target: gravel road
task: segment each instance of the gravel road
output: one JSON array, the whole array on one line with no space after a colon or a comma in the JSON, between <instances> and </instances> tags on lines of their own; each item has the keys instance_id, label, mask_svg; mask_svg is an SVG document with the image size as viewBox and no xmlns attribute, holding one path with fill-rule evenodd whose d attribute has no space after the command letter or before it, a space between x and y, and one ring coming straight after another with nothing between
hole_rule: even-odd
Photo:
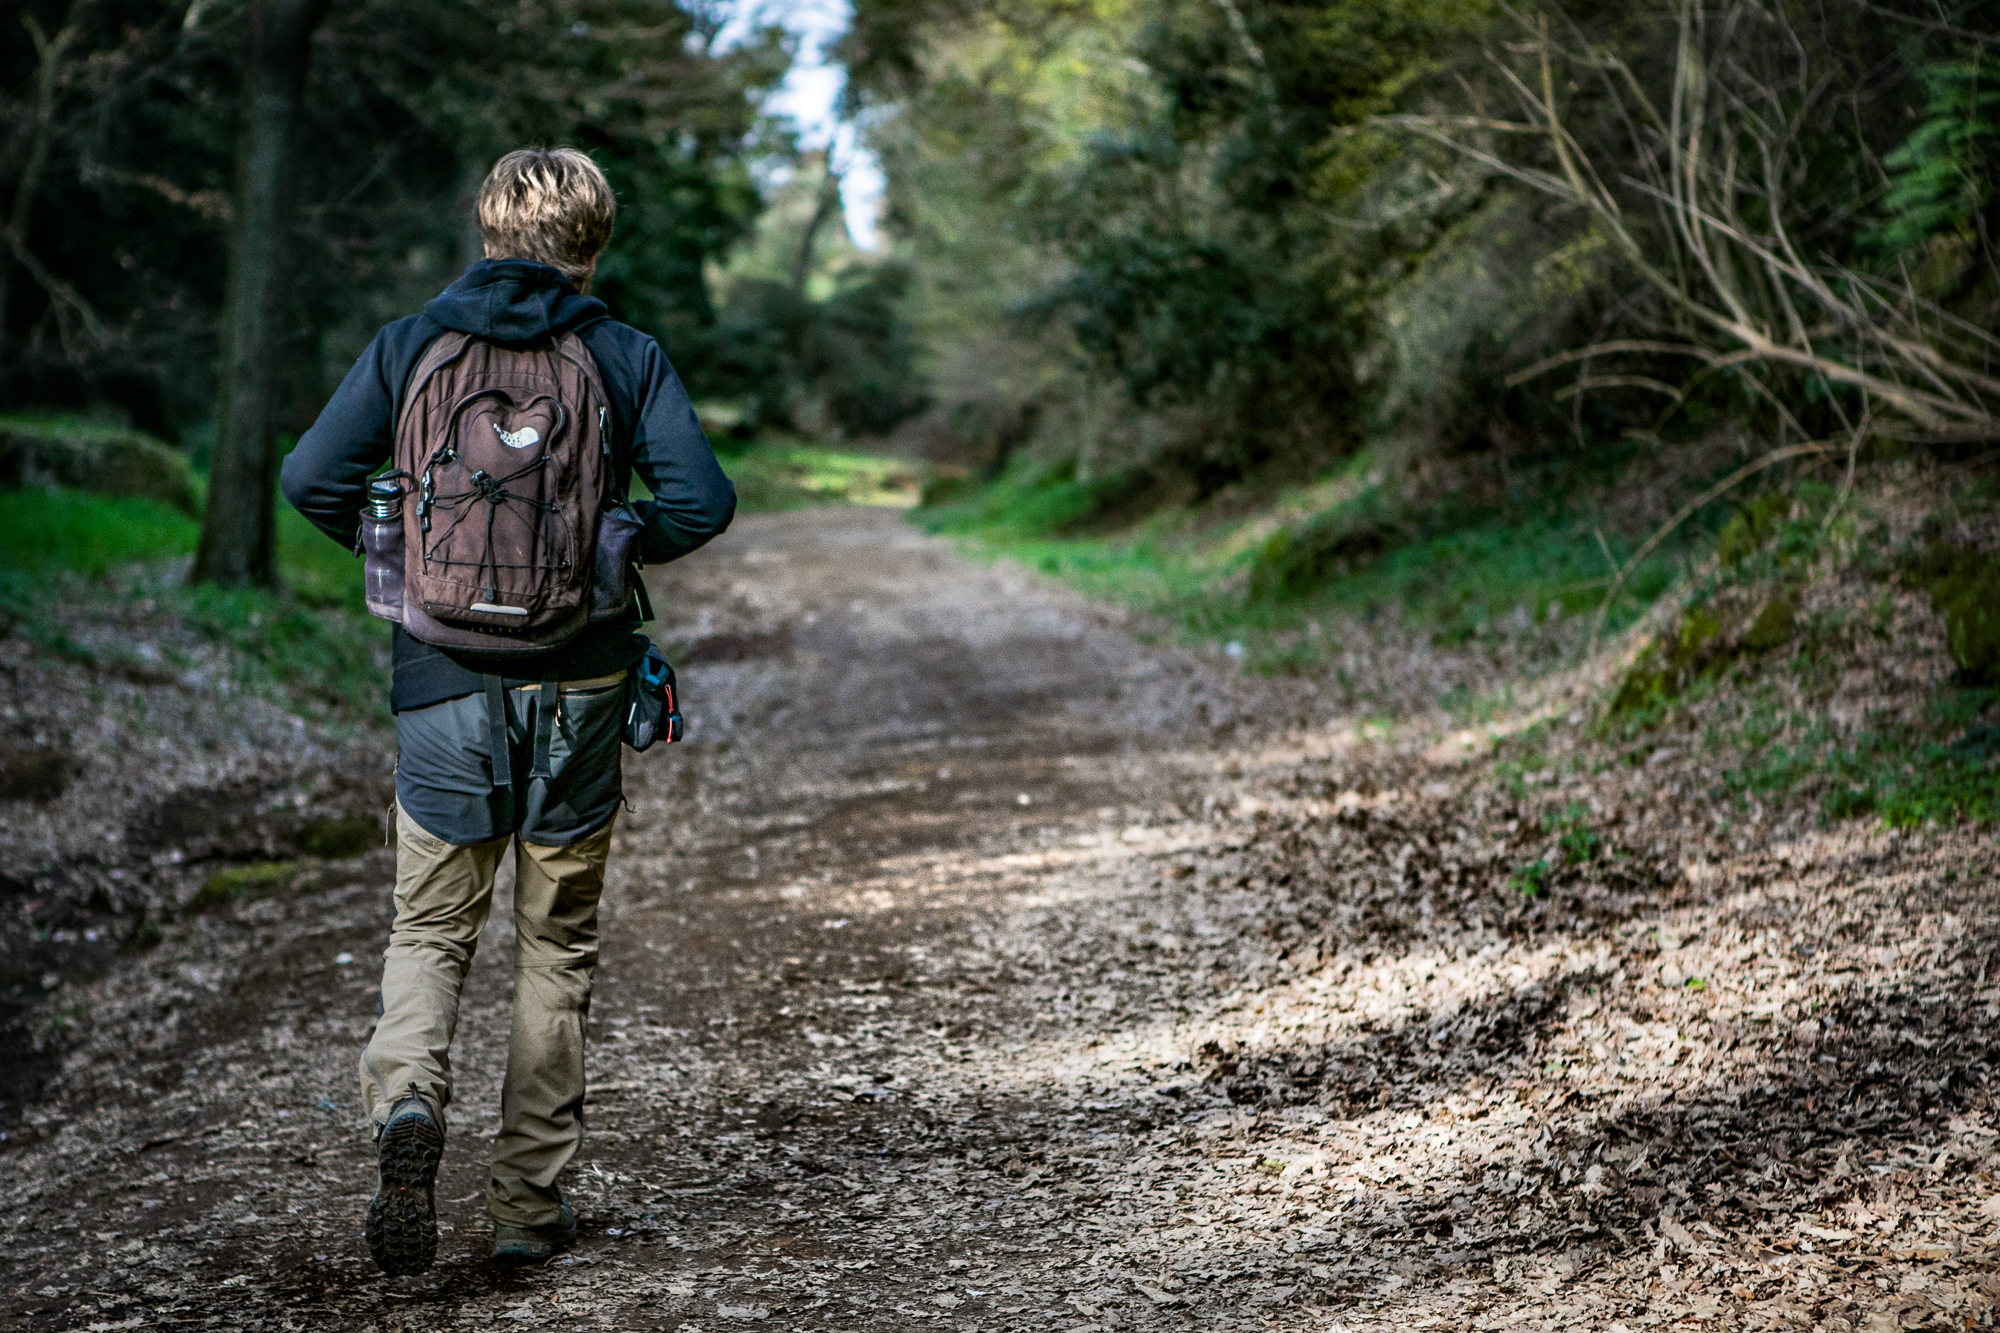
<instances>
[{"instance_id":1,"label":"gravel road","mask_svg":"<svg viewBox=\"0 0 2000 1333\"><path fill-rule=\"evenodd\" d=\"M723 542L652 580L694 725L687 745L630 757L591 1026L589 1133L568 1182L584 1231L572 1254L527 1272L492 1268L480 1192L504 1057L510 944L505 881L462 1011L439 1265L420 1279L382 1279L359 1243L374 1163L354 1105L353 1064L372 1020L392 854L311 863L279 891L183 919L90 988L90 1022L0 1160L0 1326L26 1328L426 1329L1219 1329L1789 1327L1965 1327L1991 1319L2000 1207L1987 1207L2000 1137L1987 1100L2000 956L1990 845L1971 831L1910 838L1807 828L1745 841L1646 816L1646 789L1617 774L1567 778L1632 815L1603 871L1527 900L1506 881L1526 836L1519 800L1427 739L1387 743L1324 709L1309 683L1248 680L1214 659L1150 645L1124 620L1014 566L976 564L882 511L829 509L742 519Z\"/></svg>"}]
</instances>

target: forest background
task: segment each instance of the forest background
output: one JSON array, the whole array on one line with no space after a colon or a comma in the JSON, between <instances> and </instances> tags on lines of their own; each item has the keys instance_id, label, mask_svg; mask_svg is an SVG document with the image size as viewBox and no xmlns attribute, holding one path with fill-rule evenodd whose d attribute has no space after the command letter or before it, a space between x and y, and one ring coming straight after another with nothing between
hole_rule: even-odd
<instances>
[{"instance_id":1,"label":"forest background","mask_svg":"<svg viewBox=\"0 0 2000 1333\"><path fill-rule=\"evenodd\" d=\"M1584 659L1603 637L1652 614L1606 705L1621 727L1650 733L1726 675L1791 674L1735 741L1790 737L1788 766L1754 781L1812 791L1829 811L1991 817L1995 800L1987 717L2000 658L1991 443L2000 434L1994 176L2000 157L2000 43L1990 9L1915 1L1512 6L1475 0L1254 4L1236 0L859 0L843 43L845 107L887 172L882 248L856 249L842 224L836 173L761 108L797 51L776 22L725 44L723 11L658 3L74 2L26 4L0 53L10 103L0 165L0 408L10 413L0 473L211 511L231 450L248 450L251 495L375 329L438 291L478 252L468 200L493 157L518 142L573 142L599 157L625 205L596 289L618 316L660 335L753 504L924 484L922 519L1149 610L1260 670L1313 673L1356 707L1391 703L1352 671L1355 625L1461 654L1430 702L1476 712L1520 678ZM288 159L281 300L256 349L271 383L245 424L229 424L230 264L240 262L260 29L310 10ZM1945 623L1958 676L1837 728L1810 721L1813 692L1862 622L1815 612L1813 589L1847 578L1927 595ZM98 575L183 528L136 508L112 525L58 488L30 495L8 546L10 613L32 625L57 569ZM312 613L352 591L340 554L293 542L285 606ZM368 673L304 613L267 656L342 663L343 690ZM215 562L197 564L220 584L270 582L274 558ZM262 614L215 594L190 610L227 629Z\"/></svg>"}]
</instances>

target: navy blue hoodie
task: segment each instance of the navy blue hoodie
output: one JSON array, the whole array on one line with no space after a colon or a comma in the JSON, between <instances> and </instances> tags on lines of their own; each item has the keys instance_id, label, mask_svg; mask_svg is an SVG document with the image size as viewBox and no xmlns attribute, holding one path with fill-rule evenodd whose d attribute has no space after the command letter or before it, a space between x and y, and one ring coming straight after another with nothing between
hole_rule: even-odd
<instances>
[{"instance_id":1,"label":"navy blue hoodie","mask_svg":"<svg viewBox=\"0 0 2000 1333\"><path fill-rule=\"evenodd\" d=\"M409 376L430 343L449 329L507 343L537 340L569 329L577 332L598 363L610 401L614 475L622 479L635 470L654 498L636 505L642 516L641 555L651 565L686 555L726 529L734 513L735 491L715 459L682 385L655 339L610 318L603 302L579 293L556 269L530 261L509 259L479 261L419 313L381 329L283 465L281 483L285 498L318 528L350 550L355 547L367 479L391 459L395 424ZM398 712L479 691L488 672L515 681L588 679L622 670L643 655L636 610L628 620L595 623L560 648L527 657L495 657L423 645L396 627L391 709Z\"/></svg>"}]
</instances>

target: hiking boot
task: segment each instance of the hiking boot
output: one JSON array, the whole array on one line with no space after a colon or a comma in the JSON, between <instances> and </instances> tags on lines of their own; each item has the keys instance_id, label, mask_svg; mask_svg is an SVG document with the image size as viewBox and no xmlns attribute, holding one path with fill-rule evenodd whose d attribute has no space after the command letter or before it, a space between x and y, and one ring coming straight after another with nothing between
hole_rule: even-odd
<instances>
[{"instance_id":1,"label":"hiking boot","mask_svg":"<svg viewBox=\"0 0 2000 1333\"><path fill-rule=\"evenodd\" d=\"M410 1096L397 1103L378 1135L379 1190L367 1213L364 1234L370 1252L381 1271L391 1275L410 1275L427 1271L435 1260L438 1238L434 1193L435 1178L444 1148L444 1136L441 1124L421 1097Z\"/></svg>"},{"instance_id":2,"label":"hiking boot","mask_svg":"<svg viewBox=\"0 0 2000 1333\"><path fill-rule=\"evenodd\" d=\"M577 1227L575 1214L569 1200L561 1201L559 1221L544 1227L526 1228L495 1222L492 1257L498 1262L529 1263L546 1261L577 1239Z\"/></svg>"}]
</instances>

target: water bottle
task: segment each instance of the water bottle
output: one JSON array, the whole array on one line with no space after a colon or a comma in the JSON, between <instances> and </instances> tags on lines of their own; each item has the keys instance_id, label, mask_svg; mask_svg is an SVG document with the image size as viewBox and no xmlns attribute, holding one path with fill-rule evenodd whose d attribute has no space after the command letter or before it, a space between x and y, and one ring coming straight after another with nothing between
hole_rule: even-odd
<instances>
[{"instance_id":1,"label":"water bottle","mask_svg":"<svg viewBox=\"0 0 2000 1333\"><path fill-rule=\"evenodd\" d=\"M403 491L399 479L378 478L369 482L362 513L361 540L364 553L364 578L367 609L371 614L400 623L403 617L405 583L403 505Z\"/></svg>"}]
</instances>

